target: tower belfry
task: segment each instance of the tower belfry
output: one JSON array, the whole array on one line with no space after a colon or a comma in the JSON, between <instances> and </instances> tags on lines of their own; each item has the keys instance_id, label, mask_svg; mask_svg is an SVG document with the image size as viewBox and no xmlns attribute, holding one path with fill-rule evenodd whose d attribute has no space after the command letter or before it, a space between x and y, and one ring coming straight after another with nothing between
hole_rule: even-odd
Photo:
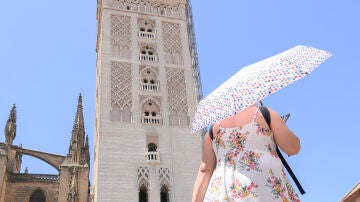
<instances>
[{"instance_id":1,"label":"tower belfry","mask_svg":"<svg viewBox=\"0 0 360 202\"><path fill-rule=\"evenodd\" d=\"M188 0L98 0L97 10L98 32L97 42L96 95L93 184L92 193L94 201L180 201L191 201L192 188L198 169L201 151L201 143L198 135L190 134L191 123L196 106L202 95L195 40L193 29L191 7Z\"/></svg>"}]
</instances>

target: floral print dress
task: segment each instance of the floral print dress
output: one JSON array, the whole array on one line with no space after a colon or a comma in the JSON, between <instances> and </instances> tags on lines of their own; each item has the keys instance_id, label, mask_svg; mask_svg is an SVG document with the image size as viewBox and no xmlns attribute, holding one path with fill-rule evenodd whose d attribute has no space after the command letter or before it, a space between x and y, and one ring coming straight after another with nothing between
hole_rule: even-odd
<instances>
[{"instance_id":1,"label":"floral print dress","mask_svg":"<svg viewBox=\"0 0 360 202\"><path fill-rule=\"evenodd\" d=\"M299 202L300 200L297 194L294 190L283 169L283 165L276 153L276 148L271 130L264 128L254 121L259 110L256 110L253 121L240 127L228 128L221 127L217 133L214 133L213 146L216 156L217 164L208 187L204 201L218 202L227 201L254 201L263 202L278 201L283 202L294 201Z\"/></svg>"}]
</instances>

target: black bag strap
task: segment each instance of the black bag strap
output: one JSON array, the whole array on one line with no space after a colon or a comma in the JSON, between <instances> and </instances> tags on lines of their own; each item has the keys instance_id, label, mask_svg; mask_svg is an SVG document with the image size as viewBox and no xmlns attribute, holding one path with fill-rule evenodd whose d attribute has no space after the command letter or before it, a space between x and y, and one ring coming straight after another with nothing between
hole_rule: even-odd
<instances>
[{"instance_id":1,"label":"black bag strap","mask_svg":"<svg viewBox=\"0 0 360 202\"><path fill-rule=\"evenodd\" d=\"M276 151L281 161L288 172L289 174L292 178L299 190L301 194L305 194L305 192L297 178L288 164L284 158L282 154L277 145L276 146ZM270 127L271 121L270 114L268 108L264 106L259 106L259 108L262 114L270 129L271 129L271 125Z\"/></svg>"},{"instance_id":2,"label":"black bag strap","mask_svg":"<svg viewBox=\"0 0 360 202\"><path fill-rule=\"evenodd\" d=\"M214 137L213 132L213 126L212 124L209 130L209 134L212 141Z\"/></svg>"}]
</instances>

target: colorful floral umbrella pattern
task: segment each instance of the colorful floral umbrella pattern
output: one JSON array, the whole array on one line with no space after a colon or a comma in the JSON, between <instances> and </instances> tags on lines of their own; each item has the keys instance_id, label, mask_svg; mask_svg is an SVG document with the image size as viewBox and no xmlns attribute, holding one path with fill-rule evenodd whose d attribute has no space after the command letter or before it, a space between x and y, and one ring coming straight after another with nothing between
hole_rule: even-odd
<instances>
[{"instance_id":1,"label":"colorful floral umbrella pattern","mask_svg":"<svg viewBox=\"0 0 360 202\"><path fill-rule=\"evenodd\" d=\"M192 125L192 131L193 133L201 129L218 121L229 117L264 98L269 95L310 74L313 70L333 55L329 52L306 46L297 46L286 51L274 56L248 66L243 68L206 97L199 102Z\"/></svg>"}]
</instances>

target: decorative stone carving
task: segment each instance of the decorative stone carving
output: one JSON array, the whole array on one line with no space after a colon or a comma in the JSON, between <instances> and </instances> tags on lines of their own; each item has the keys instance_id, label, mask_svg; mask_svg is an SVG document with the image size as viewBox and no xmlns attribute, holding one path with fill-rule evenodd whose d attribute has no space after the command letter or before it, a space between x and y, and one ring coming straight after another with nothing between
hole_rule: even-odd
<instances>
[{"instance_id":1,"label":"decorative stone carving","mask_svg":"<svg viewBox=\"0 0 360 202\"><path fill-rule=\"evenodd\" d=\"M186 89L184 70L179 68L167 68L167 89L169 108L169 112L175 112L173 115L178 117L180 119L184 119L184 117L179 117L182 116L187 116L188 111L188 107ZM184 123L180 124L179 122L179 125L188 125Z\"/></svg>"},{"instance_id":2,"label":"decorative stone carving","mask_svg":"<svg viewBox=\"0 0 360 202\"><path fill-rule=\"evenodd\" d=\"M186 0L150 0L148 1L161 3L172 4L176 4L181 3L185 4L186 2Z\"/></svg>"},{"instance_id":3,"label":"decorative stone carving","mask_svg":"<svg viewBox=\"0 0 360 202\"><path fill-rule=\"evenodd\" d=\"M130 16L115 15L111 15L111 34L112 56L114 57L129 58L130 54L131 38L131 27Z\"/></svg>"},{"instance_id":4,"label":"decorative stone carving","mask_svg":"<svg viewBox=\"0 0 360 202\"><path fill-rule=\"evenodd\" d=\"M110 4L111 7L116 9L133 11L141 13L145 13L158 15L176 17L181 17L180 13L182 13L180 11L183 7L179 1L173 0L168 1L166 0L113 0ZM180 0L183 1L185 0Z\"/></svg>"},{"instance_id":5,"label":"decorative stone carving","mask_svg":"<svg viewBox=\"0 0 360 202\"><path fill-rule=\"evenodd\" d=\"M139 187L145 182L146 182L146 186L147 188L150 183L150 171L148 167L144 166L145 167L139 167L138 170L138 179Z\"/></svg>"},{"instance_id":6,"label":"decorative stone carving","mask_svg":"<svg viewBox=\"0 0 360 202\"><path fill-rule=\"evenodd\" d=\"M116 62L112 62L111 65L111 106L118 105L121 110L124 106L129 105L127 106L132 106L132 80L131 65L126 63Z\"/></svg>"},{"instance_id":7,"label":"decorative stone carving","mask_svg":"<svg viewBox=\"0 0 360 202\"><path fill-rule=\"evenodd\" d=\"M16 136L16 108L15 103L12 108L6 124L4 132L5 138L5 142L7 145L11 145Z\"/></svg>"},{"instance_id":8,"label":"decorative stone carving","mask_svg":"<svg viewBox=\"0 0 360 202\"><path fill-rule=\"evenodd\" d=\"M183 64L183 53L182 48L181 33L180 24L170 23L166 22L162 22L163 42L163 47L165 54L165 59L167 63L178 64Z\"/></svg>"},{"instance_id":9,"label":"decorative stone carving","mask_svg":"<svg viewBox=\"0 0 360 202\"><path fill-rule=\"evenodd\" d=\"M164 184L169 185L171 181L169 180L171 180L170 175L170 170L168 168L160 167L158 170L158 177L160 184Z\"/></svg>"}]
</instances>

